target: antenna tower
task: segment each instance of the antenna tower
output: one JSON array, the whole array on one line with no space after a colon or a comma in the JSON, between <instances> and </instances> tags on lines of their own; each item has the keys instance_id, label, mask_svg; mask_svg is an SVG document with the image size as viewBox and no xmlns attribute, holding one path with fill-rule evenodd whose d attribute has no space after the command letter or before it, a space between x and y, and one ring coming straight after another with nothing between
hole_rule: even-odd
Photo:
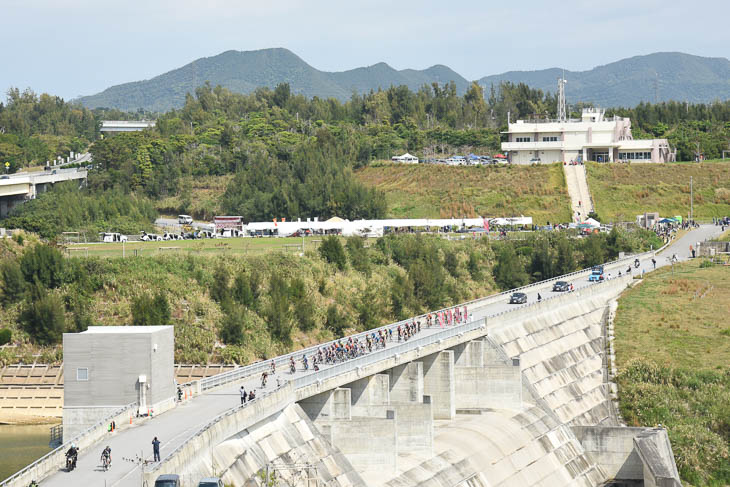
<instances>
[{"instance_id":1,"label":"antenna tower","mask_svg":"<svg viewBox=\"0 0 730 487\"><path fill-rule=\"evenodd\" d=\"M567 120L566 106L565 89L565 85L568 81L564 79L564 73L563 76L558 79L558 116L558 120L562 122Z\"/></svg>"}]
</instances>

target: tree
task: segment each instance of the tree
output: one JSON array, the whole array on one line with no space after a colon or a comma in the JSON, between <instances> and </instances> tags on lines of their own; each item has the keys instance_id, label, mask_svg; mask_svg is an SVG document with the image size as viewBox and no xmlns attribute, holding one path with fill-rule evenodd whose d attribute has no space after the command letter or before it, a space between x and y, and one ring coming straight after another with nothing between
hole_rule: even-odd
<instances>
[{"instance_id":1,"label":"tree","mask_svg":"<svg viewBox=\"0 0 730 487\"><path fill-rule=\"evenodd\" d=\"M299 329L303 331L310 331L315 327L316 323L314 318L315 310L314 305L306 288L304 281L300 277L296 277L289 283L289 293L294 314L294 318Z\"/></svg>"},{"instance_id":2,"label":"tree","mask_svg":"<svg viewBox=\"0 0 730 487\"><path fill-rule=\"evenodd\" d=\"M334 335L338 337L342 337L347 326L347 320L344 314L340 313L336 305L334 304L330 304L327 309L325 326L332 331Z\"/></svg>"},{"instance_id":3,"label":"tree","mask_svg":"<svg viewBox=\"0 0 730 487\"><path fill-rule=\"evenodd\" d=\"M606 261L606 255L602 239L598 234L592 234L582 240L583 262L583 267L586 268L602 264Z\"/></svg>"},{"instance_id":4,"label":"tree","mask_svg":"<svg viewBox=\"0 0 730 487\"><path fill-rule=\"evenodd\" d=\"M370 259L367 250L364 246L364 237L351 237L348 238L345 246L348 252L349 260L355 270L364 274L369 277L371 273Z\"/></svg>"},{"instance_id":5,"label":"tree","mask_svg":"<svg viewBox=\"0 0 730 487\"><path fill-rule=\"evenodd\" d=\"M39 297L35 298L29 295L26 300L20 315L19 320L25 331L38 343L45 345L51 345L59 342L65 329L65 312L63 303L59 297L55 294L49 293L41 288L38 288Z\"/></svg>"},{"instance_id":6,"label":"tree","mask_svg":"<svg viewBox=\"0 0 730 487\"><path fill-rule=\"evenodd\" d=\"M271 278L269 288L269 302L264 312L266 319L270 335L276 340L288 345L291 344L291 330L292 326L291 319L291 304L289 298L289 290L287 285L283 278L278 274L274 274Z\"/></svg>"},{"instance_id":7,"label":"tree","mask_svg":"<svg viewBox=\"0 0 730 487\"><path fill-rule=\"evenodd\" d=\"M340 240L335 236L328 236L323 238L318 250L322 258L327 262L335 265L341 271L345 269L347 265L347 258Z\"/></svg>"},{"instance_id":8,"label":"tree","mask_svg":"<svg viewBox=\"0 0 730 487\"><path fill-rule=\"evenodd\" d=\"M244 345L244 328L245 310L239 305L228 303L230 304L224 305L224 316L221 325L221 330L220 334L223 342L230 345Z\"/></svg>"},{"instance_id":9,"label":"tree","mask_svg":"<svg viewBox=\"0 0 730 487\"><path fill-rule=\"evenodd\" d=\"M209 290L211 298L219 303L222 303L226 301L230 298L231 291L229 287L229 272L223 265L219 265L215 270Z\"/></svg>"},{"instance_id":10,"label":"tree","mask_svg":"<svg viewBox=\"0 0 730 487\"><path fill-rule=\"evenodd\" d=\"M37 244L25 252L21 258L20 263L20 267L26 282L31 283L38 282L47 288L51 289L59 287L62 284L64 276L64 259L60 251L48 245L42 244Z\"/></svg>"},{"instance_id":11,"label":"tree","mask_svg":"<svg viewBox=\"0 0 730 487\"><path fill-rule=\"evenodd\" d=\"M530 271L534 281L540 281L556 276L555 264L547 239L541 238L535 243L535 247L531 255Z\"/></svg>"},{"instance_id":12,"label":"tree","mask_svg":"<svg viewBox=\"0 0 730 487\"><path fill-rule=\"evenodd\" d=\"M493 270L494 278L495 283L503 290L507 290L523 286L528 283L528 277L523 268L511 244L504 244L500 250L496 263Z\"/></svg>"},{"instance_id":13,"label":"tree","mask_svg":"<svg viewBox=\"0 0 730 487\"><path fill-rule=\"evenodd\" d=\"M7 260L0 264L0 299L4 307L20 300L25 292L26 284L20 266L16 260Z\"/></svg>"},{"instance_id":14,"label":"tree","mask_svg":"<svg viewBox=\"0 0 730 487\"><path fill-rule=\"evenodd\" d=\"M391 285L390 297L392 314L399 320L404 319L411 316L410 312L414 307L415 299L413 285L408 276L399 273L395 277Z\"/></svg>"},{"instance_id":15,"label":"tree","mask_svg":"<svg viewBox=\"0 0 730 487\"><path fill-rule=\"evenodd\" d=\"M171 313L168 301L165 295L161 293L158 293L153 297L147 294L140 295L134 298L131 305L131 309L133 317L133 325L138 326L152 326L169 325L171 321Z\"/></svg>"},{"instance_id":16,"label":"tree","mask_svg":"<svg viewBox=\"0 0 730 487\"><path fill-rule=\"evenodd\" d=\"M476 281L480 281L483 278L481 269L479 256L476 251L472 251L469 255L469 259L467 264L467 268L472 279Z\"/></svg>"},{"instance_id":17,"label":"tree","mask_svg":"<svg viewBox=\"0 0 730 487\"><path fill-rule=\"evenodd\" d=\"M576 270L576 264L574 256L572 243L565 237L561 236L558 240L556 245L557 249L556 269L557 275L562 275L567 274Z\"/></svg>"}]
</instances>

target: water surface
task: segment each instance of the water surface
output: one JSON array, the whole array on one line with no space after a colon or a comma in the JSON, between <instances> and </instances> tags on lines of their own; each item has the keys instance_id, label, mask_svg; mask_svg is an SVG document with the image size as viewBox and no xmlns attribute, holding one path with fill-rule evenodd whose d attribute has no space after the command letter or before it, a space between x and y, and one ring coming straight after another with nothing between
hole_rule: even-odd
<instances>
[{"instance_id":1,"label":"water surface","mask_svg":"<svg viewBox=\"0 0 730 487\"><path fill-rule=\"evenodd\" d=\"M21 469L50 451L49 444L51 424L42 425L0 425L0 480L4 479Z\"/></svg>"}]
</instances>

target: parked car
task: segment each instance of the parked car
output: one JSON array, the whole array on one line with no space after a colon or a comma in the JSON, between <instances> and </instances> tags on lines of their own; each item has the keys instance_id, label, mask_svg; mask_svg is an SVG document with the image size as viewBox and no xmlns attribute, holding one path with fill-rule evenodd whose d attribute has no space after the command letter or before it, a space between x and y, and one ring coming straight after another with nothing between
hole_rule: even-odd
<instances>
[{"instance_id":1,"label":"parked car","mask_svg":"<svg viewBox=\"0 0 730 487\"><path fill-rule=\"evenodd\" d=\"M520 292L516 292L511 295L509 303L512 304L523 304L527 303L527 295L524 293Z\"/></svg>"},{"instance_id":2,"label":"parked car","mask_svg":"<svg viewBox=\"0 0 730 487\"><path fill-rule=\"evenodd\" d=\"M142 232L140 239L142 241L163 241L163 239L161 236L154 234L149 234L145 232Z\"/></svg>"},{"instance_id":3,"label":"parked car","mask_svg":"<svg viewBox=\"0 0 730 487\"><path fill-rule=\"evenodd\" d=\"M118 242L127 242L128 240L127 236L118 233L104 232L100 234L100 240L105 243Z\"/></svg>"},{"instance_id":4,"label":"parked car","mask_svg":"<svg viewBox=\"0 0 730 487\"><path fill-rule=\"evenodd\" d=\"M180 487L180 479L179 475L173 474L165 474L158 476L155 482L154 487Z\"/></svg>"},{"instance_id":5,"label":"parked car","mask_svg":"<svg viewBox=\"0 0 730 487\"><path fill-rule=\"evenodd\" d=\"M181 225L189 225L193 223L193 219L191 216L187 215L179 215L178 218L178 223Z\"/></svg>"},{"instance_id":6,"label":"parked car","mask_svg":"<svg viewBox=\"0 0 730 487\"><path fill-rule=\"evenodd\" d=\"M594 266L592 269L591 273L588 280L591 282L599 282L604 280L604 270L603 266Z\"/></svg>"},{"instance_id":7,"label":"parked car","mask_svg":"<svg viewBox=\"0 0 730 487\"><path fill-rule=\"evenodd\" d=\"M221 479L217 477L209 477L203 479L199 482L198 487L224 487L224 485Z\"/></svg>"},{"instance_id":8,"label":"parked car","mask_svg":"<svg viewBox=\"0 0 730 487\"><path fill-rule=\"evenodd\" d=\"M565 292L570 290L570 285L568 282L564 281L557 281L554 285L552 290L554 291L552 292Z\"/></svg>"}]
</instances>

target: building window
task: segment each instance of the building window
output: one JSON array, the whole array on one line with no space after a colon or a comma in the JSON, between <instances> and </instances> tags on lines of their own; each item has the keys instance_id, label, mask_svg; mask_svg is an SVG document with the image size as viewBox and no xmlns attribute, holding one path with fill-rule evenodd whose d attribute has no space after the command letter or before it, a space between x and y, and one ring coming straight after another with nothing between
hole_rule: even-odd
<instances>
[{"instance_id":1,"label":"building window","mask_svg":"<svg viewBox=\"0 0 730 487\"><path fill-rule=\"evenodd\" d=\"M77 381L88 381L88 368L77 368Z\"/></svg>"},{"instance_id":2,"label":"building window","mask_svg":"<svg viewBox=\"0 0 730 487\"><path fill-rule=\"evenodd\" d=\"M558 137L556 136L544 136L542 139L543 142L556 142L558 141Z\"/></svg>"},{"instance_id":3,"label":"building window","mask_svg":"<svg viewBox=\"0 0 730 487\"><path fill-rule=\"evenodd\" d=\"M531 142L531 137L516 137L516 142Z\"/></svg>"}]
</instances>

